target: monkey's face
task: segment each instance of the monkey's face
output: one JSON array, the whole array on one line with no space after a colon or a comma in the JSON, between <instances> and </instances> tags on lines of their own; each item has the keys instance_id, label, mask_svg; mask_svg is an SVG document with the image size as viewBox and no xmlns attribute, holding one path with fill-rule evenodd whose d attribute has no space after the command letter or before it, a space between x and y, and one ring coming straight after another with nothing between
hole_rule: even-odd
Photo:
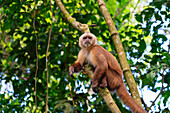
<instances>
[{"instance_id":1,"label":"monkey's face","mask_svg":"<svg viewBox=\"0 0 170 113\"><path fill-rule=\"evenodd\" d=\"M82 41L82 45L86 48L87 48L93 45L94 43L92 42L94 42L92 38L93 37L87 36L85 37L83 37Z\"/></svg>"},{"instance_id":2,"label":"monkey's face","mask_svg":"<svg viewBox=\"0 0 170 113\"><path fill-rule=\"evenodd\" d=\"M84 33L79 39L79 46L82 48L87 48L91 47L95 45L97 45L97 38L95 37L96 36L91 33Z\"/></svg>"}]
</instances>

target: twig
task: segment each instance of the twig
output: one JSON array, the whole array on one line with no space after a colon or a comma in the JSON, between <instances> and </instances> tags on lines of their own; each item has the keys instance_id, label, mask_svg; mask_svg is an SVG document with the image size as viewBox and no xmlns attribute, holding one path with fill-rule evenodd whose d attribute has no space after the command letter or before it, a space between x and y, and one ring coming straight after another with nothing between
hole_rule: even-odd
<instances>
[{"instance_id":1,"label":"twig","mask_svg":"<svg viewBox=\"0 0 170 113\"><path fill-rule=\"evenodd\" d=\"M75 108L75 104L73 96L71 92L71 90L69 86L70 97L71 95L73 105ZM75 111L77 113L78 113L76 108ZM69 78L68 81L68 83L70 86L69 82Z\"/></svg>"},{"instance_id":2,"label":"twig","mask_svg":"<svg viewBox=\"0 0 170 113\"><path fill-rule=\"evenodd\" d=\"M5 0L1 6L0 7L1 8L2 8L4 4L5 4L7 0Z\"/></svg>"},{"instance_id":3,"label":"twig","mask_svg":"<svg viewBox=\"0 0 170 113\"><path fill-rule=\"evenodd\" d=\"M3 12L1 12L0 18L0 22L3 16Z\"/></svg>"},{"instance_id":4,"label":"twig","mask_svg":"<svg viewBox=\"0 0 170 113\"><path fill-rule=\"evenodd\" d=\"M169 46L168 51L170 57L170 39L169 41L169 45L167 46Z\"/></svg>"},{"instance_id":5,"label":"twig","mask_svg":"<svg viewBox=\"0 0 170 113\"><path fill-rule=\"evenodd\" d=\"M35 92L34 90L35 96L35 105L36 107L34 113L36 113L37 109L37 80L38 66L38 52L37 47L38 49L37 44L37 42L38 38L36 34L35 21L35 14L36 16L35 10L35 6L34 9L34 18L33 22L34 32L36 39L36 66L35 79ZM34 0L34 1L36 5L36 0Z\"/></svg>"},{"instance_id":6,"label":"twig","mask_svg":"<svg viewBox=\"0 0 170 113\"><path fill-rule=\"evenodd\" d=\"M88 25L88 27L99 26L96 24L90 24L92 25Z\"/></svg>"},{"instance_id":7,"label":"twig","mask_svg":"<svg viewBox=\"0 0 170 113\"><path fill-rule=\"evenodd\" d=\"M116 15L115 13L115 15L113 19L115 19L119 14L120 16L121 11L125 9L125 7L132 1L130 0L124 5L124 7L120 10L119 11Z\"/></svg>"},{"instance_id":8,"label":"twig","mask_svg":"<svg viewBox=\"0 0 170 113\"><path fill-rule=\"evenodd\" d=\"M138 1L135 6L133 12L132 10L132 15L134 13L135 9L136 9L138 4L139 4L140 0L138 0Z\"/></svg>"},{"instance_id":9,"label":"twig","mask_svg":"<svg viewBox=\"0 0 170 113\"><path fill-rule=\"evenodd\" d=\"M80 2L79 3L83 9L84 9L87 14L89 14L87 10L86 11L86 7L85 9Z\"/></svg>"},{"instance_id":10,"label":"twig","mask_svg":"<svg viewBox=\"0 0 170 113\"><path fill-rule=\"evenodd\" d=\"M32 113L32 109L31 106L28 106L31 112Z\"/></svg>"},{"instance_id":11,"label":"twig","mask_svg":"<svg viewBox=\"0 0 170 113\"><path fill-rule=\"evenodd\" d=\"M164 79L164 74L163 74L165 70L165 68L162 74L161 73L162 79L162 86L160 92L152 103L150 107L148 107L148 110L152 109L151 108L155 103L155 102L161 94L163 92L164 86L163 87Z\"/></svg>"},{"instance_id":12,"label":"twig","mask_svg":"<svg viewBox=\"0 0 170 113\"><path fill-rule=\"evenodd\" d=\"M50 1L50 6L52 14L52 17L50 30L49 35L47 48L46 53L46 63L47 77L47 87L46 85L47 89L46 102L46 113L48 112L48 82L49 76L48 63L47 65L48 59L48 54L50 42L51 35L52 29L52 28L53 14L51 2L51 0Z\"/></svg>"},{"instance_id":13,"label":"twig","mask_svg":"<svg viewBox=\"0 0 170 113\"><path fill-rule=\"evenodd\" d=\"M143 98L141 98L141 100L146 110L148 108L146 104L147 103L145 103Z\"/></svg>"}]
</instances>

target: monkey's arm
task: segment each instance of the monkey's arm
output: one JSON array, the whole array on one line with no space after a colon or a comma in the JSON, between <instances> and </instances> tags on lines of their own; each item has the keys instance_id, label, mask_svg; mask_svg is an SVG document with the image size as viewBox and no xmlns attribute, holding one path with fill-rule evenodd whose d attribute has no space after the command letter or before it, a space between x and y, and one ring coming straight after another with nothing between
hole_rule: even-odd
<instances>
[{"instance_id":1,"label":"monkey's arm","mask_svg":"<svg viewBox=\"0 0 170 113\"><path fill-rule=\"evenodd\" d=\"M73 79L74 78L73 73L76 73L81 71L85 60L85 56L83 51L81 50L78 55L78 59L76 60L74 64L72 64L69 68L69 77L70 75Z\"/></svg>"},{"instance_id":2,"label":"monkey's arm","mask_svg":"<svg viewBox=\"0 0 170 113\"><path fill-rule=\"evenodd\" d=\"M92 62L96 65L94 73L92 80L92 88L94 92L99 92L97 91L97 87L98 87L100 82L103 78L103 76L105 76L107 72L108 68L108 66L105 56L102 54L98 55L98 54L95 54L99 56L92 56L95 57L93 61L95 62Z\"/></svg>"}]
</instances>

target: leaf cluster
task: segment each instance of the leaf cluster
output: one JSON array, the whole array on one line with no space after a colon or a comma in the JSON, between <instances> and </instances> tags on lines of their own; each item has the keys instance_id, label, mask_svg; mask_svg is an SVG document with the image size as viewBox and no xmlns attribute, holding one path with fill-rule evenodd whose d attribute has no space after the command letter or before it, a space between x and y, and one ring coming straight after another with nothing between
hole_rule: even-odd
<instances>
[{"instance_id":1,"label":"leaf cluster","mask_svg":"<svg viewBox=\"0 0 170 113\"><path fill-rule=\"evenodd\" d=\"M47 81L46 75L45 58L48 39L51 22L52 24L52 30L50 46L48 55L49 81L49 112L74 112L76 110L80 112L110 112L105 103L98 94L90 95L88 92L90 88L90 81L88 77L81 74L74 79L71 79L68 75L68 67L76 60L79 49L78 44L78 37L82 34L67 23L56 4L54 0L52 3L53 14L50 9L50 1L38 0L34 1L28 0L23 0L19 1L15 0L7 0L5 1L0 1L3 5L0 11L0 86L1 90L0 97L0 112L35 112L35 84L36 62L36 46L38 50L38 63L37 86L37 112L45 112L46 83ZM167 50L162 46L167 40L167 36L164 34L159 34L158 32L162 27L166 28L170 25L164 26L165 21L169 19L169 2L163 1L153 1L148 8L144 9L141 13L135 15L136 20L138 21L138 25L129 24L132 15L126 7L115 19L115 24L116 24L130 64L134 75L140 75L135 77L137 83L143 82L141 87L148 86L153 91L157 91L161 89L155 86L156 83L161 83L163 82L158 78L164 75L164 82L166 89L162 94L163 102L165 105L168 98L169 86L170 77L168 75L170 59ZM98 37L99 44L108 50L116 56L115 48L103 17L95 0L63 0L62 2L71 15L73 17L78 21L89 25L94 24L97 26L90 27L90 31ZM113 96L121 110L127 112L127 110L123 107L121 102L113 94ZM115 2L119 4L118 6L112 5L120 9L128 2L119 0ZM109 9L112 14L114 19L115 10ZM162 6L165 6L166 10L162 11ZM109 7L110 0L105 4ZM160 23L156 25L153 24L160 20ZM148 45L152 49L148 51L147 50ZM73 108L73 99L76 106ZM9 83L12 87L6 87ZM151 20L155 17L155 22ZM52 13L54 17L52 21ZM35 39L37 35L38 40Z\"/></svg>"}]
</instances>

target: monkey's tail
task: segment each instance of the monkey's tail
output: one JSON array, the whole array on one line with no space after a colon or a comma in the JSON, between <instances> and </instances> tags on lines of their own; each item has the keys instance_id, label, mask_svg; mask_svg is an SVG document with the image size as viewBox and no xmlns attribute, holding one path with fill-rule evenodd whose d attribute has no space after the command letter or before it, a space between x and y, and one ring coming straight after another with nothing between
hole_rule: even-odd
<instances>
[{"instance_id":1,"label":"monkey's tail","mask_svg":"<svg viewBox=\"0 0 170 113\"><path fill-rule=\"evenodd\" d=\"M133 112L134 113L147 113L143 108L139 106L129 94L126 89L125 85L120 85L117 89L117 93L119 97L123 102L123 103L129 107L130 107L130 108Z\"/></svg>"}]
</instances>

